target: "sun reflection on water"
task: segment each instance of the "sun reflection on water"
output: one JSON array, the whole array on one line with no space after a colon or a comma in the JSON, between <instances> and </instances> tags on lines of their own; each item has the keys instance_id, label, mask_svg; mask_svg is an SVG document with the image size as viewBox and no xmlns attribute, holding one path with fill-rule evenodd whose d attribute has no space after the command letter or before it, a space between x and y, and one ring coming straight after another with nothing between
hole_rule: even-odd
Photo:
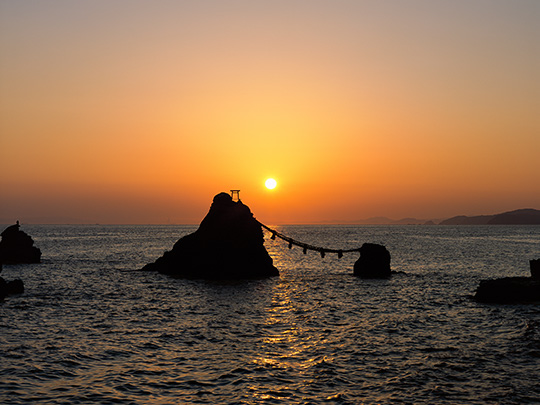
<instances>
[{"instance_id":1,"label":"sun reflection on water","mask_svg":"<svg viewBox=\"0 0 540 405\"><path fill-rule=\"evenodd\" d=\"M261 384L253 384L251 394L254 399L282 401L291 396L301 388L313 384L314 379L309 370L321 360L315 345L323 339L315 334L307 335L308 331L305 324L307 302L303 298L306 294L305 289L283 278L273 287L271 303L266 310L264 323L262 327L263 331L262 341L259 353L252 360L255 369L260 371L265 375L273 376L265 382L266 389L261 391Z\"/></svg>"}]
</instances>

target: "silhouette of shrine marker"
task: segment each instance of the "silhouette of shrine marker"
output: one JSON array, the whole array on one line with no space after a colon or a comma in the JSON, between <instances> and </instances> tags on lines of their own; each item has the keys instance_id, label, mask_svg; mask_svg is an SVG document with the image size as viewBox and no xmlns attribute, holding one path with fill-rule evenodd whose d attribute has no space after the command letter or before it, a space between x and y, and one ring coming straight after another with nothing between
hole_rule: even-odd
<instances>
[{"instance_id":1,"label":"silhouette of shrine marker","mask_svg":"<svg viewBox=\"0 0 540 405\"><path fill-rule=\"evenodd\" d=\"M240 199L239 194L240 190L230 190L231 192L231 197L233 201L239 201L240 201ZM236 196L236 200L235 200L235 196Z\"/></svg>"}]
</instances>

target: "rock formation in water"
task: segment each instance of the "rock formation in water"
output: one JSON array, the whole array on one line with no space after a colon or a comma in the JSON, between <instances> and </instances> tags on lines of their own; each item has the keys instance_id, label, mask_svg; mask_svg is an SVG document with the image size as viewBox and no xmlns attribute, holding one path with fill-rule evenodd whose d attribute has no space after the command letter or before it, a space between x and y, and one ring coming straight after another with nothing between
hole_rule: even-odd
<instances>
[{"instance_id":1,"label":"rock formation in water","mask_svg":"<svg viewBox=\"0 0 540 405\"><path fill-rule=\"evenodd\" d=\"M24 284L20 279L16 279L11 281L6 281L4 278L0 277L0 301L3 301L6 296L15 294L19 294L24 292ZM0 274L2 271L2 264L0 261Z\"/></svg>"},{"instance_id":2,"label":"rock formation in water","mask_svg":"<svg viewBox=\"0 0 540 405\"><path fill-rule=\"evenodd\" d=\"M213 202L208 213L201 223L197 231L183 237L176 242L172 250L167 252L153 263L147 264L142 270L153 270L179 278L206 279L247 279L262 278L279 275L278 271L273 265L273 261L264 247L264 238L260 224L253 216L249 208L240 201L234 202L228 193L220 193L214 197Z\"/></svg>"},{"instance_id":3,"label":"rock formation in water","mask_svg":"<svg viewBox=\"0 0 540 405\"><path fill-rule=\"evenodd\" d=\"M509 303L540 303L540 259L530 261L531 277L508 277L490 280L482 280L479 285L473 298L478 302L491 303L498 303L502 304Z\"/></svg>"},{"instance_id":4,"label":"rock formation in water","mask_svg":"<svg viewBox=\"0 0 540 405\"><path fill-rule=\"evenodd\" d=\"M7 282L1 277L0 278L0 302L4 300L4 299L8 294Z\"/></svg>"},{"instance_id":5,"label":"rock formation in water","mask_svg":"<svg viewBox=\"0 0 540 405\"><path fill-rule=\"evenodd\" d=\"M20 229L18 220L16 224L8 227L1 233L0 250L0 262L7 264L32 263L40 263L41 253L40 249L34 246L34 242L30 236Z\"/></svg>"},{"instance_id":6,"label":"rock formation in water","mask_svg":"<svg viewBox=\"0 0 540 405\"><path fill-rule=\"evenodd\" d=\"M384 245L369 243L364 243L360 249L360 258L354 263L354 275L363 278L389 278L391 275L391 270L390 265L391 257L389 252Z\"/></svg>"},{"instance_id":7,"label":"rock formation in water","mask_svg":"<svg viewBox=\"0 0 540 405\"><path fill-rule=\"evenodd\" d=\"M531 278L534 279L539 279L540 281L540 259L536 259L535 261L534 259L529 261L530 265Z\"/></svg>"},{"instance_id":8,"label":"rock formation in water","mask_svg":"<svg viewBox=\"0 0 540 405\"><path fill-rule=\"evenodd\" d=\"M531 277L506 277L492 280L482 280L476 291L474 298L477 302L492 303L501 303L540 302L540 279L534 279Z\"/></svg>"},{"instance_id":9,"label":"rock formation in water","mask_svg":"<svg viewBox=\"0 0 540 405\"><path fill-rule=\"evenodd\" d=\"M22 280L18 279L7 281L0 277L0 301L2 301L5 297L9 295L20 294L24 292L24 285Z\"/></svg>"}]
</instances>

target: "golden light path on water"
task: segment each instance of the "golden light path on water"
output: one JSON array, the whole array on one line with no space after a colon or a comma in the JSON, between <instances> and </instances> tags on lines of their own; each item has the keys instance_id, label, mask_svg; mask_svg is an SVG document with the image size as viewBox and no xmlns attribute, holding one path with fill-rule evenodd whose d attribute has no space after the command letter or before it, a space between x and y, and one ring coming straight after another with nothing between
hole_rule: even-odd
<instances>
[{"instance_id":1,"label":"golden light path on water","mask_svg":"<svg viewBox=\"0 0 540 405\"><path fill-rule=\"evenodd\" d=\"M286 401L287 391L293 392L299 389L314 389L320 378L319 374L323 375L327 372L333 374L334 353L329 353L324 349L329 343L334 347L340 347L341 334L336 331L337 324L317 329L311 327L312 323L320 322L319 309L332 307L332 303L321 300L313 300L307 283L299 283L288 275L283 274L273 288L271 302L266 311L265 332L260 353L252 362L258 367L275 370L280 375L296 374L297 379L284 386L287 381L275 381L275 390L261 392L254 383L250 388L253 398L266 401ZM312 265L320 262L320 255L314 251L305 256L300 248L288 249L283 241L269 239L267 233L266 246L277 268L284 269L291 268L291 263L303 262L301 274L292 277L311 278L310 269ZM339 399L340 393L329 394L327 391L324 398L329 401ZM350 266L350 261L342 260L339 265ZM282 228L276 225L277 230ZM335 262L336 258L331 259Z\"/></svg>"}]
</instances>

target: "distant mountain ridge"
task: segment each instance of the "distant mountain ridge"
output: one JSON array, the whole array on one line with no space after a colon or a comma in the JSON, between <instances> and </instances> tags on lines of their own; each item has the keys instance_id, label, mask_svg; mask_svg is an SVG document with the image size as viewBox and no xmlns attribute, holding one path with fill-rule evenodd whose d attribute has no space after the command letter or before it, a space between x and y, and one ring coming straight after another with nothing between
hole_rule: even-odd
<instances>
[{"instance_id":1,"label":"distant mountain ridge","mask_svg":"<svg viewBox=\"0 0 540 405\"><path fill-rule=\"evenodd\" d=\"M498 214L490 215L468 216L461 215L446 219L429 219L405 218L397 220L385 217L374 217L356 221L342 222L340 223L350 223L368 225L460 225L540 225L540 210L528 208L526 209L519 209Z\"/></svg>"},{"instance_id":2,"label":"distant mountain ridge","mask_svg":"<svg viewBox=\"0 0 540 405\"><path fill-rule=\"evenodd\" d=\"M385 217L372 217L374 218L369 218L362 221L363 224L384 225L413 225L424 224L427 220L423 219L411 218L405 218L397 220L392 219Z\"/></svg>"},{"instance_id":3,"label":"distant mountain ridge","mask_svg":"<svg viewBox=\"0 0 540 405\"><path fill-rule=\"evenodd\" d=\"M438 219L434 220L413 218L404 218L396 220L386 217L371 217L371 218L349 221L338 221L339 223L348 224L374 225L432 225L436 224L439 220ZM332 221L331 223L336 223Z\"/></svg>"},{"instance_id":4,"label":"distant mountain ridge","mask_svg":"<svg viewBox=\"0 0 540 405\"><path fill-rule=\"evenodd\" d=\"M457 216L441 221L439 225L540 225L540 210L532 209L520 209L516 210L493 215L467 216Z\"/></svg>"}]
</instances>

